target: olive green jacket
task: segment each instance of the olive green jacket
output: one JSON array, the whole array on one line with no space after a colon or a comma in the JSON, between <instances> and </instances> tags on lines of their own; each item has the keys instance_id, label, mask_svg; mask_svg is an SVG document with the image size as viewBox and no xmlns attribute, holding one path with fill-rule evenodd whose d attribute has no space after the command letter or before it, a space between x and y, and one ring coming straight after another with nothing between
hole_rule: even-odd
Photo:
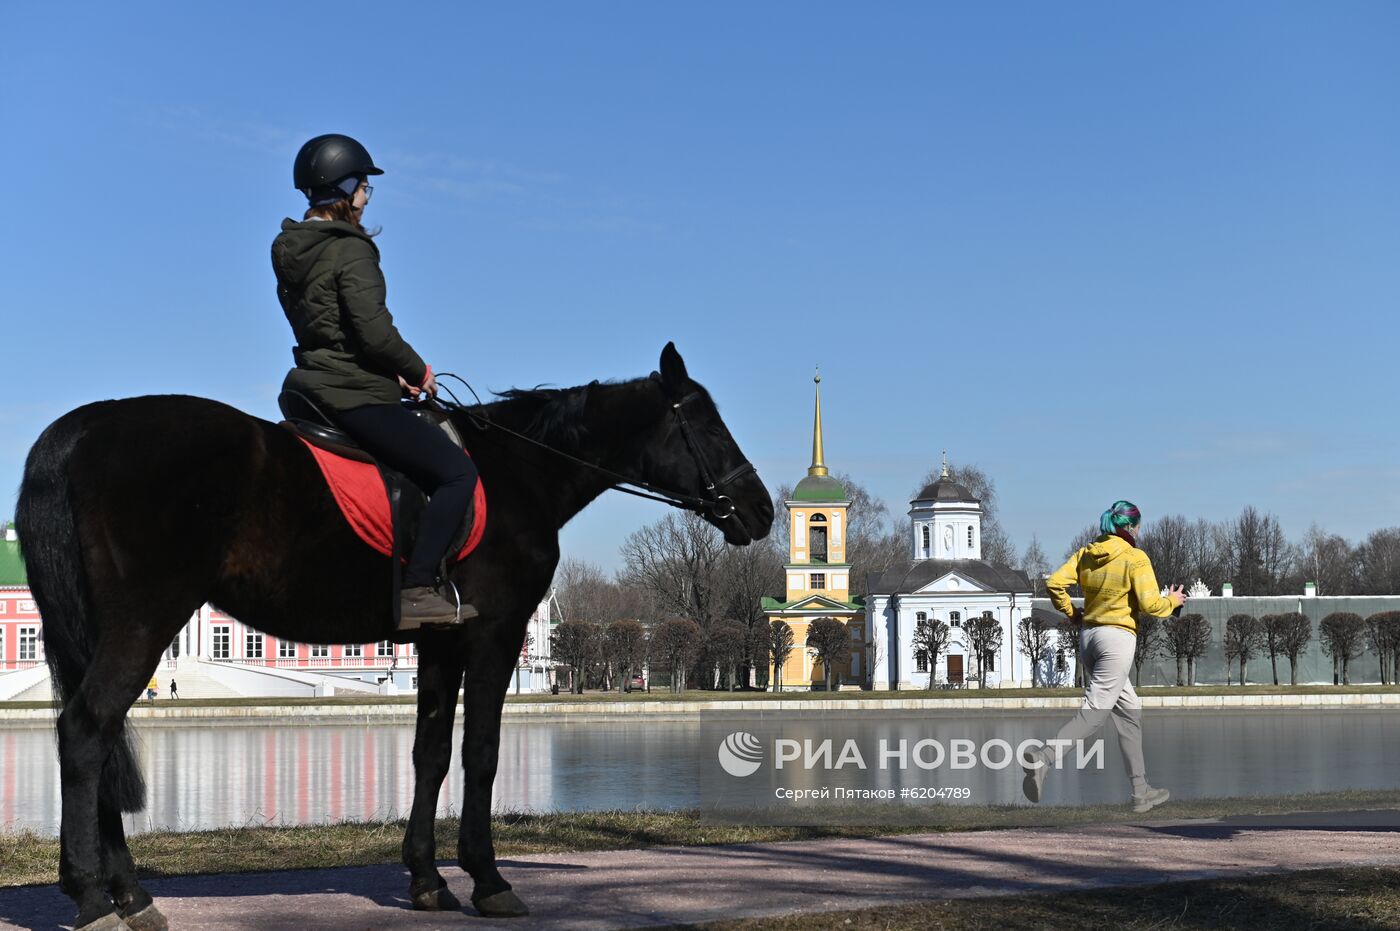
<instances>
[{"instance_id":1,"label":"olive green jacket","mask_svg":"<svg viewBox=\"0 0 1400 931\"><path fill-rule=\"evenodd\" d=\"M293 350L296 366L285 376L283 390L298 390L332 412L379 403L398 403L402 395L397 376L418 387L427 378L427 365L398 333L385 303L386 288L375 243L352 224L336 221L285 221L272 246L272 261L278 284L278 297L298 343Z\"/></svg>"}]
</instances>

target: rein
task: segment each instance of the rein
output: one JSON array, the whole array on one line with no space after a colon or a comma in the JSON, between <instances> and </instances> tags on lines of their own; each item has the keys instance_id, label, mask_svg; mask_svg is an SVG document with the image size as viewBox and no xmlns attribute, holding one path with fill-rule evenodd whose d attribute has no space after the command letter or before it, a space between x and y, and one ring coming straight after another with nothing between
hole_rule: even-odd
<instances>
[{"instance_id":1,"label":"rein","mask_svg":"<svg viewBox=\"0 0 1400 931\"><path fill-rule=\"evenodd\" d=\"M738 510L730 497L720 489L756 470L747 460L716 480L683 409L684 405L699 396L699 392L693 392L671 404L671 411L676 418L684 441L701 473L705 494L700 496L670 490L646 481L630 477L585 460L495 422L485 415L470 410L458 400L452 391L442 386L453 400L432 399L446 411L460 413L469 419L480 429L495 429L570 462L612 479L610 489L703 514L707 511L718 520L731 518ZM480 399L467 381L452 373L438 373L437 378L449 377L463 383L480 404Z\"/></svg>"}]
</instances>

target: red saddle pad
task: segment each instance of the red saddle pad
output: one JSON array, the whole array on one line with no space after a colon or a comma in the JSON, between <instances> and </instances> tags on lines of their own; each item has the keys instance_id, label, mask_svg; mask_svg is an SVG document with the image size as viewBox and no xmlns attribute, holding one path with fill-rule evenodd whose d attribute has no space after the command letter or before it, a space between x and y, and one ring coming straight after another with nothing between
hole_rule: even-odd
<instances>
[{"instance_id":1,"label":"red saddle pad","mask_svg":"<svg viewBox=\"0 0 1400 931\"><path fill-rule=\"evenodd\" d=\"M383 480L377 467L373 464L345 458L316 446L298 437L312 453L346 520L362 540L383 555L392 555L392 533L390 504ZM484 532L487 512L487 503L482 483L478 480L474 492L474 522L466 541L452 561L456 562L465 558L477 547Z\"/></svg>"}]
</instances>

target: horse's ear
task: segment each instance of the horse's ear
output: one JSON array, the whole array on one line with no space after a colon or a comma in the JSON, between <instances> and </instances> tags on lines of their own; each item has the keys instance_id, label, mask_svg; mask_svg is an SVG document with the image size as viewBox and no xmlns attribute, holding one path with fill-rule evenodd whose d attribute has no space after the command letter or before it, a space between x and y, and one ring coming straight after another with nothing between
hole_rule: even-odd
<instances>
[{"instance_id":1,"label":"horse's ear","mask_svg":"<svg viewBox=\"0 0 1400 931\"><path fill-rule=\"evenodd\" d=\"M660 364L660 371L663 382L667 387L678 390L684 388L689 380L684 361L672 342L668 342L661 353Z\"/></svg>"}]
</instances>

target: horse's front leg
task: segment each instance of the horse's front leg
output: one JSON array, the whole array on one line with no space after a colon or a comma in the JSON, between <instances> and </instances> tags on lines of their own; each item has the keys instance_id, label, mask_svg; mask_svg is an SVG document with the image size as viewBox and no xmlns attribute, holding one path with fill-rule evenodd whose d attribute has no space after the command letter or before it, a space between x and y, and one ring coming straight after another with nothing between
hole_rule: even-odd
<instances>
[{"instance_id":1,"label":"horse's front leg","mask_svg":"<svg viewBox=\"0 0 1400 931\"><path fill-rule=\"evenodd\" d=\"M459 646L437 645L427 640L428 649L419 651L419 682L416 731L413 755L415 778L414 798L402 850L402 860L411 873L410 894L415 910L457 910L461 903L453 896L436 867L435 820L438 796L452 759L452 729L462 676L462 660Z\"/></svg>"},{"instance_id":2,"label":"horse's front leg","mask_svg":"<svg viewBox=\"0 0 1400 931\"><path fill-rule=\"evenodd\" d=\"M497 769L502 709L510 675L514 668L518 654L481 639L474 642L466 664L463 743L464 793L458 848L458 863L474 880L472 903L484 917L516 917L528 914L528 910L501 875L496 864L491 832L491 806L493 785Z\"/></svg>"}]
</instances>

